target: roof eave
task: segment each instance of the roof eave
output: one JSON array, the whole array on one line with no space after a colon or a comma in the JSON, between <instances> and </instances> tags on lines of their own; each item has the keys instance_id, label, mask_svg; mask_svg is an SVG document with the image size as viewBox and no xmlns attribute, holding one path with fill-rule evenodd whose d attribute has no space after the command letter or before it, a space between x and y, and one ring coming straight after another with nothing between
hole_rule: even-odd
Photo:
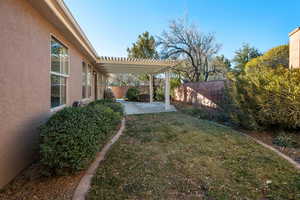
<instances>
[{"instance_id":1,"label":"roof eave","mask_svg":"<svg viewBox=\"0 0 300 200\"><path fill-rule=\"evenodd\" d=\"M150 59L138 59L134 58L116 57L100 57L97 64L98 68L109 73L141 73L156 74L164 72L181 63L181 61L170 60Z\"/></svg>"},{"instance_id":2,"label":"roof eave","mask_svg":"<svg viewBox=\"0 0 300 200\"><path fill-rule=\"evenodd\" d=\"M290 37L294 34L300 30L300 27L297 27L297 28L293 30L293 31L289 33L289 37Z\"/></svg>"},{"instance_id":3,"label":"roof eave","mask_svg":"<svg viewBox=\"0 0 300 200\"><path fill-rule=\"evenodd\" d=\"M28 0L37 11L59 30L62 35L77 47L78 47L80 51L84 51L82 52L89 57L92 62L96 63L99 56L79 25L73 16L70 11L62 0L38 0L40 1L32 0Z\"/></svg>"}]
</instances>

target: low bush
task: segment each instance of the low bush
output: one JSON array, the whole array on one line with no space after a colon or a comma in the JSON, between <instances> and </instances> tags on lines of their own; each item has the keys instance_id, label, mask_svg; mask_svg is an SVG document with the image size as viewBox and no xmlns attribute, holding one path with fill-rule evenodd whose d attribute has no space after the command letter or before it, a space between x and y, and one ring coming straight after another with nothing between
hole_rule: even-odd
<instances>
[{"instance_id":1,"label":"low bush","mask_svg":"<svg viewBox=\"0 0 300 200\"><path fill-rule=\"evenodd\" d=\"M138 101L141 102L149 102L150 100L150 95L148 94L140 94L138 97Z\"/></svg>"},{"instance_id":2,"label":"low bush","mask_svg":"<svg viewBox=\"0 0 300 200\"><path fill-rule=\"evenodd\" d=\"M45 167L45 173L48 175L59 175L72 173L76 171L84 169L91 161L95 156L95 155L108 138L111 132L115 129L121 118L121 114L112 110L110 107L99 104L93 106L79 107L68 107L54 114L45 124L40 127L40 146L41 162Z\"/></svg>"},{"instance_id":3,"label":"low bush","mask_svg":"<svg viewBox=\"0 0 300 200\"><path fill-rule=\"evenodd\" d=\"M189 108L187 109L183 109L182 111L187 114L191 115L200 119L202 119L219 122L222 123L226 123L230 121L228 116L227 113L223 112L224 111L215 110L204 108Z\"/></svg>"},{"instance_id":4,"label":"low bush","mask_svg":"<svg viewBox=\"0 0 300 200\"><path fill-rule=\"evenodd\" d=\"M126 98L130 101L138 101L139 91L139 89L134 87L130 88L129 88L126 93Z\"/></svg>"},{"instance_id":5,"label":"low bush","mask_svg":"<svg viewBox=\"0 0 300 200\"><path fill-rule=\"evenodd\" d=\"M104 105L110 108L115 112L117 112L121 114L123 117L124 113L124 108L122 104L115 101L116 100L106 99L100 99L102 100L97 100L90 103L89 102L89 106L102 105Z\"/></svg>"},{"instance_id":6,"label":"low bush","mask_svg":"<svg viewBox=\"0 0 300 200\"><path fill-rule=\"evenodd\" d=\"M230 114L232 119L244 127L250 129L264 129L275 126L279 128L292 129L300 129L300 86L299 82L300 78L300 69L289 70L287 64L286 59L282 59L283 55L287 55L285 46L281 46L271 50L260 57L254 59L247 63L245 69L241 74L237 75L232 74L229 76L231 83L228 90L235 108ZM278 56L271 57L269 52Z\"/></svg>"},{"instance_id":7,"label":"low bush","mask_svg":"<svg viewBox=\"0 0 300 200\"><path fill-rule=\"evenodd\" d=\"M273 143L274 144L281 147L296 147L297 145L297 144L293 139L292 137L285 134L286 133L282 133L280 134L276 137L274 138Z\"/></svg>"},{"instance_id":8,"label":"low bush","mask_svg":"<svg viewBox=\"0 0 300 200\"><path fill-rule=\"evenodd\" d=\"M161 86L157 88L155 92L155 100L160 101L164 101L165 100L165 96L163 87Z\"/></svg>"},{"instance_id":9,"label":"low bush","mask_svg":"<svg viewBox=\"0 0 300 200\"><path fill-rule=\"evenodd\" d=\"M257 68L248 69L245 73L234 79L231 86L231 94L235 103L241 112L236 112L231 114L244 126L253 129L267 128L273 126L277 126L280 128L292 128L296 129L300 128L300 87L299 83L300 77L300 70L290 70L285 68L279 67L275 69L265 68Z\"/></svg>"}]
</instances>

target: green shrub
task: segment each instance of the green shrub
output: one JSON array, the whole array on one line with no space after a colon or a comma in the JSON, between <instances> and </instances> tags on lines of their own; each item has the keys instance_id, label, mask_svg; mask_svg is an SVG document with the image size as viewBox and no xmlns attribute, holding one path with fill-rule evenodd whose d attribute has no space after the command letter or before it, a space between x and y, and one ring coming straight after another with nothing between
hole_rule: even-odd
<instances>
[{"instance_id":1,"label":"green shrub","mask_svg":"<svg viewBox=\"0 0 300 200\"><path fill-rule=\"evenodd\" d=\"M138 101L139 91L139 89L134 87L133 87L131 88L130 88L127 90L126 97L129 101Z\"/></svg>"},{"instance_id":2,"label":"green shrub","mask_svg":"<svg viewBox=\"0 0 300 200\"><path fill-rule=\"evenodd\" d=\"M300 86L299 82L300 78L300 70L290 70L279 67L275 69L266 68L248 71L247 74L239 78L235 85L240 93L237 98L237 102L240 107L249 117L256 124L261 127L278 126L284 128L300 128Z\"/></svg>"},{"instance_id":3,"label":"green shrub","mask_svg":"<svg viewBox=\"0 0 300 200\"><path fill-rule=\"evenodd\" d=\"M87 106L86 109L90 111L89 112L93 114L97 125L98 129L102 133L107 134L113 130L114 130L116 126L120 121L122 117L123 113L123 106L118 103L106 103L104 104L97 104L93 106Z\"/></svg>"},{"instance_id":4,"label":"green shrub","mask_svg":"<svg viewBox=\"0 0 300 200\"><path fill-rule=\"evenodd\" d=\"M124 108L122 104L115 101L116 100L106 99L100 99L102 100L97 100L92 102L87 105L92 106L99 105L104 105L110 108L115 112L117 112L121 114L123 117L124 113Z\"/></svg>"},{"instance_id":5,"label":"green shrub","mask_svg":"<svg viewBox=\"0 0 300 200\"><path fill-rule=\"evenodd\" d=\"M150 100L150 95L148 94L139 94L138 99L139 102L149 102Z\"/></svg>"},{"instance_id":6,"label":"green shrub","mask_svg":"<svg viewBox=\"0 0 300 200\"><path fill-rule=\"evenodd\" d=\"M229 118L227 114L228 113L226 113L222 111L215 110L203 108L190 108L182 110L185 113L191 115L200 119L202 119L219 122L223 123L225 122L229 122Z\"/></svg>"},{"instance_id":7,"label":"green shrub","mask_svg":"<svg viewBox=\"0 0 300 200\"><path fill-rule=\"evenodd\" d=\"M170 93L172 94L170 94L172 98L175 98L175 89L181 86L182 82L181 84L181 79L179 78L171 78L170 81Z\"/></svg>"},{"instance_id":8,"label":"green shrub","mask_svg":"<svg viewBox=\"0 0 300 200\"><path fill-rule=\"evenodd\" d=\"M250 129L261 129L273 126L277 126L281 128L292 128L296 129L300 128L300 86L299 82L300 78L300 69L289 70L286 66L281 65L281 63L287 63L281 57L279 64L275 66L276 61L278 58L274 56L274 60L270 60L270 52L266 53L268 60L264 56L252 60L247 64L244 72L236 76L231 74L229 77L231 81L229 88L229 93L236 107L235 112L231 112L231 118L243 126Z\"/></svg>"},{"instance_id":9,"label":"green shrub","mask_svg":"<svg viewBox=\"0 0 300 200\"><path fill-rule=\"evenodd\" d=\"M292 137L285 134L286 133L282 133L280 134L273 140L273 144L274 144L281 147L293 147L297 146L297 144L293 139Z\"/></svg>"},{"instance_id":10,"label":"green shrub","mask_svg":"<svg viewBox=\"0 0 300 200\"><path fill-rule=\"evenodd\" d=\"M155 92L155 99L158 101L164 101L165 100L165 96L163 87L161 86L157 88Z\"/></svg>"},{"instance_id":11,"label":"green shrub","mask_svg":"<svg viewBox=\"0 0 300 200\"><path fill-rule=\"evenodd\" d=\"M253 59L249 62L248 61L247 66L248 68L253 66L262 65L266 67L273 68L275 68L279 66L280 65L286 67L284 68L288 68L289 64L289 45L281 45L271 49L261 56L258 57Z\"/></svg>"},{"instance_id":12,"label":"green shrub","mask_svg":"<svg viewBox=\"0 0 300 200\"><path fill-rule=\"evenodd\" d=\"M101 147L108 137L110 132L115 129L121 118L121 115L105 105L94 105L96 106L76 107L68 107L54 114L45 124L40 127L40 146L41 162L45 167L48 175L56 175L71 173L85 168L95 156Z\"/></svg>"}]
</instances>

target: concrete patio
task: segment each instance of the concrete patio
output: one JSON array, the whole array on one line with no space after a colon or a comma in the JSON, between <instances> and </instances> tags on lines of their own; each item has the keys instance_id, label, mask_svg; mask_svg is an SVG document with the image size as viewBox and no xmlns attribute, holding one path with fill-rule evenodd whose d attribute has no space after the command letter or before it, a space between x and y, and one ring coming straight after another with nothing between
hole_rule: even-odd
<instances>
[{"instance_id":1,"label":"concrete patio","mask_svg":"<svg viewBox=\"0 0 300 200\"><path fill-rule=\"evenodd\" d=\"M165 107L165 103L161 102L144 103L140 102L129 102L122 100L118 100L118 102L122 103L124 106L125 111L126 115L139 114L153 113L168 112L173 112L177 111L175 107L172 105L169 106L169 109L166 110Z\"/></svg>"}]
</instances>

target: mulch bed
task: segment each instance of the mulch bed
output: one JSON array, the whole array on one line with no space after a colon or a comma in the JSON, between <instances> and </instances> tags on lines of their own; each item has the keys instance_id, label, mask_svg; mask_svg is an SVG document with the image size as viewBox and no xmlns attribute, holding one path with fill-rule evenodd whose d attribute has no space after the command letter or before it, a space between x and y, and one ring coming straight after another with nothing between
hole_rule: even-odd
<instances>
[{"instance_id":1,"label":"mulch bed","mask_svg":"<svg viewBox=\"0 0 300 200\"><path fill-rule=\"evenodd\" d=\"M271 146L272 146L281 152L290 157L297 162L300 163L300 134L293 134L291 133L287 135L291 136L299 145L299 146L295 148L285 147L281 147L274 144L273 143L274 140L277 135L273 132L269 131L251 131L239 130L249 135L250 136L255 138Z\"/></svg>"},{"instance_id":2,"label":"mulch bed","mask_svg":"<svg viewBox=\"0 0 300 200\"><path fill-rule=\"evenodd\" d=\"M33 164L25 170L18 176L8 185L0 191L0 199L11 200L68 200L72 199L73 194L81 178L84 174L84 172L81 172L74 175L63 176L57 177L45 177L41 175L42 167L38 164Z\"/></svg>"}]
</instances>

